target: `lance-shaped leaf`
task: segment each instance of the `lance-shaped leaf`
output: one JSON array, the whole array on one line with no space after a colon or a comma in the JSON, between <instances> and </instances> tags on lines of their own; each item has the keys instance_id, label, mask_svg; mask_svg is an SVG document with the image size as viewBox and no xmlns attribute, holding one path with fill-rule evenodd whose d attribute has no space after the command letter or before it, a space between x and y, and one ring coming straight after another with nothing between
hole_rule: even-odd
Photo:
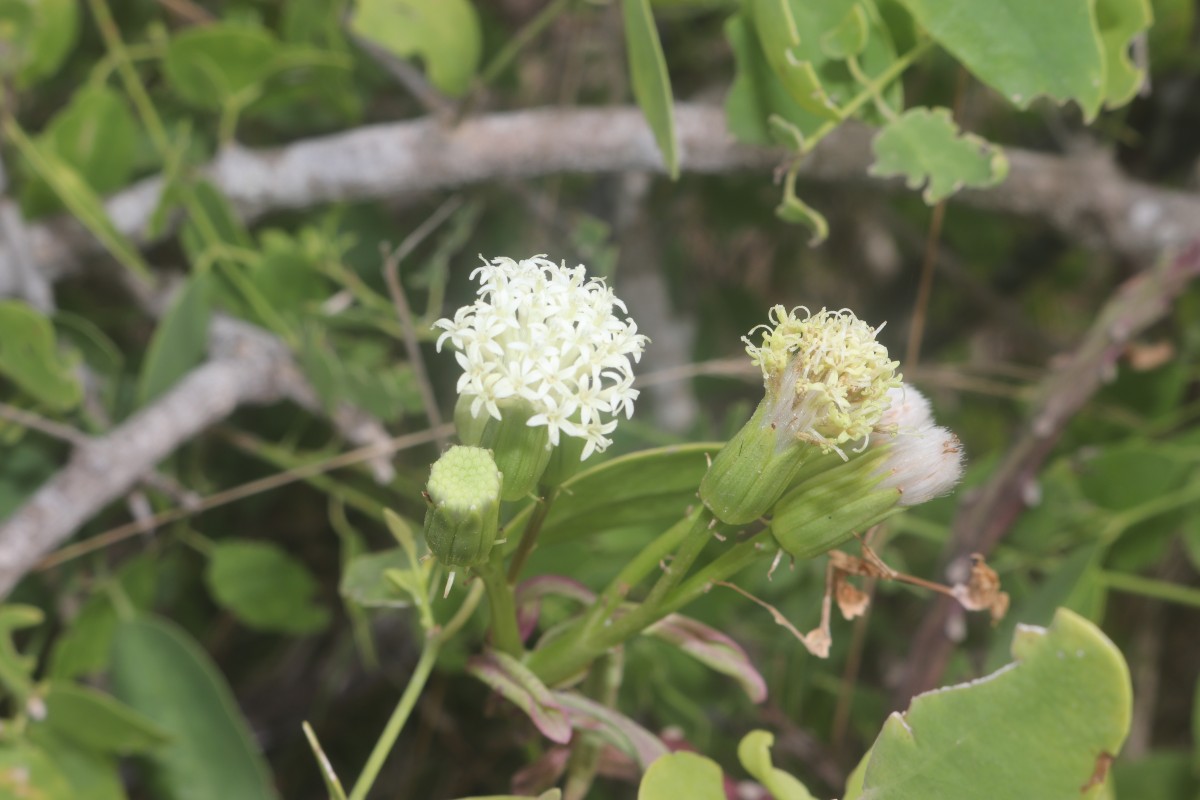
<instances>
[{"instance_id":1,"label":"lance-shaped leaf","mask_svg":"<svg viewBox=\"0 0 1200 800\"><path fill-rule=\"evenodd\" d=\"M1092 0L1007 0L1003 2L964 3L941 0L901 0L922 27L984 83L989 84L1019 108L1026 108L1036 97L1047 96L1059 102L1076 101L1089 119L1095 116L1105 96L1105 65Z\"/></svg>"},{"instance_id":2,"label":"lance-shaped leaf","mask_svg":"<svg viewBox=\"0 0 1200 800\"><path fill-rule=\"evenodd\" d=\"M676 521L687 506L695 502L695 490L707 469L707 459L720 450L720 443L697 443L652 449L616 458L584 471L565 482L546 519L539 540L544 545L568 536L581 537L632 524L669 525ZM509 532L522 530L537 503L531 501L504 528ZM520 537L509 533L505 551L516 550Z\"/></svg>"},{"instance_id":3,"label":"lance-shaped leaf","mask_svg":"<svg viewBox=\"0 0 1200 800\"><path fill-rule=\"evenodd\" d=\"M734 678L739 682L753 703L763 702L768 695L764 679L751 662L747 654L734 640L717 630L698 621L679 614L671 614L660 621L645 629L644 633L655 637L674 645L697 660L716 671Z\"/></svg>"},{"instance_id":4,"label":"lance-shaped leaf","mask_svg":"<svg viewBox=\"0 0 1200 800\"><path fill-rule=\"evenodd\" d=\"M558 596L573 600L585 606L592 604L596 598L595 593L578 581L560 575L539 575L526 580L517 586L514 593L517 610L519 632L523 641L527 639L536 627L540 612L542 599L547 596Z\"/></svg>"},{"instance_id":5,"label":"lance-shaped leaf","mask_svg":"<svg viewBox=\"0 0 1200 800\"><path fill-rule=\"evenodd\" d=\"M170 734L149 719L116 699L95 689L62 681L51 680L44 699L46 712L42 722L63 737L85 748L101 752L126 755L149 752L170 741Z\"/></svg>"},{"instance_id":6,"label":"lance-shaped leaf","mask_svg":"<svg viewBox=\"0 0 1200 800\"><path fill-rule=\"evenodd\" d=\"M1129 671L1119 651L1093 624L1067 609L1059 609L1050 628L1020 627L1013 640L1014 663L984 678L917 696L906 713L893 713L848 787L845 800L949 800L976 796L984 786L989 800L1027 800L1031 798L1102 798L1108 767L1128 734L1131 718L1131 691Z\"/></svg>"},{"instance_id":7,"label":"lance-shaped leaf","mask_svg":"<svg viewBox=\"0 0 1200 800\"><path fill-rule=\"evenodd\" d=\"M1007 176L1008 162L1000 149L977 136L960 133L947 108L914 108L885 125L875 138L873 146L876 161L871 168L871 174L884 177L904 176L909 187L915 189L926 186L923 197L927 204L933 205L964 187L983 187L997 184Z\"/></svg>"},{"instance_id":8,"label":"lance-shaped leaf","mask_svg":"<svg viewBox=\"0 0 1200 800\"><path fill-rule=\"evenodd\" d=\"M662 155L668 173L673 180L679 175L679 148L676 131L671 85L660 41L651 10L650 0L621 0L631 81L635 97L650 126Z\"/></svg>"},{"instance_id":9,"label":"lance-shaped leaf","mask_svg":"<svg viewBox=\"0 0 1200 800\"><path fill-rule=\"evenodd\" d=\"M473 657L467 662L466 671L477 678L524 711L541 733L554 742L565 743L571 739L571 727L566 712L552 692L526 667L514 658L504 653L490 650L482 655Z\"/></svg>"},{"instance_id":10,"label":"lance-shaped leaf","mask_svg":"<svg viewBox=\"0 0 1200 800\"><path fill-rule=\"evenodd\" d=\"M559 691L552 693L559 706L569 714L570 727L595 732L600 738L634 758L643 771L659 758L669 753L667 747L660 739L632 720L616 711L595 701L571 692Z\"/></svg>"},{"instance_id":11,"label":"lance-shaped leaf","mask_svg":"<svg viewBox=\"0 0 1200 800\"><path fill-rule=\"evenodd\" d=\"M776 800L815 800L813 796L802 783L791 775L773 765L770 750L775 737L767 731L757 730L746 735L738 745L738 758L744 768L760 783L764 786Z\"/></svg>"},{"instance_id":12,"label":"lance-shaped leaf","mask_svg":"<svg viewBox=\"0 0 1200 800\"><path fill-rule=\"evenodd\" d=\"M643 777L638 790L637 800L726 800L723 771L715 762L698 754L686 751L679 751L662 757L652 764Z\"/></svg>"}]
</instances>

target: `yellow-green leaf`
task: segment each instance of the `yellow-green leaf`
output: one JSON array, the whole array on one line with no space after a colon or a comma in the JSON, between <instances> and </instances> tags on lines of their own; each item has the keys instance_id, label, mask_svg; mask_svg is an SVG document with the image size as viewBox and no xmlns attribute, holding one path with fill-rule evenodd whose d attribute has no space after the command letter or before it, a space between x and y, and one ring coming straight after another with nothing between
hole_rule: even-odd
<instances>
[{"instance_id":1,"label":"yellow-green leaf","mask_svg":"<svg viewBox=\"0 0 1200 800\"><path fill-rule=\"evenodd\" d=\"M474 8L468 0L357 0L348 25L354 34L401 57L417 56L424 60L431 84L451 96L461 96L467 92L476 73L482 49L482 36L479 21Z\"/></svg>"}]
</instances>

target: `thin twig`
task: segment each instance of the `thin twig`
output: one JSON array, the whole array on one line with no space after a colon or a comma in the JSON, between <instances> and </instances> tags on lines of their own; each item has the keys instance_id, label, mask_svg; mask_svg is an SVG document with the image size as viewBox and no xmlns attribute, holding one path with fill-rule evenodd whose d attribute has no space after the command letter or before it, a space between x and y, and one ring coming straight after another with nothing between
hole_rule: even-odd
<instances>
[{"instance_id":1,"label":"thin twig","mask_svg":"<svg viewBox=\"0 0 1200 800\"><path fill-rule=\"evenodd\" d=\"M270 490L274 489L343 467L369 460L384 454L389 454L434 441L450 432L453 427L445 425L440 429L434 429L398 436L389 441L362 447L316 463L281 472L209 495L193 505L168 509L154 515L147 523L156 526L175 521ZM36 564L35 569L41 571L124 540L144 530L146 523L136 521L116 527L72 545L59 549Z\"/></svg>"},{"instance_id":2,"label":"thin twig","mask_svg":"<svg viewBox=\"0 0 1200 800\"><path fill-rule=\"evenodd\" d=\"M32 412L4 403L0 402L0 418L4 419L53 438L78 446L89 441L89 437L82 432L72 427L50 420Z\"/></svg>"},{"instance_id":3,"label":"thin twig","mask_svg":"<svg viewBox=\"0 0 1200 800\"><path fill-rule=\"evenodd\" d=\"M462 205L462 197L456 196L447 200L423 223L408 235L394 251L385 254L383 274L404 334L405 345L428 420L435 429L441 429L442 418L420 347L410 306L399 277L399 264L425 239ZM444 449L448 442L448 435L438 438L439 447Z\"/></svg>"}]
</instances>

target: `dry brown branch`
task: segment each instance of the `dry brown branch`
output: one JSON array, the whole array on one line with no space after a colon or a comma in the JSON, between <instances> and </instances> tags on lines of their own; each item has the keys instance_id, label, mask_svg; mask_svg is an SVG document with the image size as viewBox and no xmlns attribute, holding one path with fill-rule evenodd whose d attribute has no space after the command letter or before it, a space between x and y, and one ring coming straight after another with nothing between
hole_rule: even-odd
<instances>
[{"instance_id":1,"label":"dry brown branch","mask_svg":"<svg viewBox=\"0 0 1200 800\"><path fill-rule=\"evenodd\" d=\"M274 210L304 208L329 202L389 197L431 191L502 178L527 178L563 173L662 171L661 156L639 110L629 107L532 110L482 115L453 126L431 118L362 127L333 135L303 140L272 150L225 149L206 169L208 175L248 221ZM1122 176L1107 156L1058 156L1009 148L1010 174L1005 183L989 190L962 192L956 199L979 207L1044 219L1068 236L1143 259L1171 246L1182 246L1200 215L1200 197L1142 184ZM769 171L785 158L780 150L739 144L726 130L721 108L682 103L677 108L682 168L688 172L715 173L748 170ZM802 174L810 180L828 182L869 181L871 130L849 123L821 142ZM73 220L59 218L30 226L30 242L39 264L52 280L69 271L79 255L97 251L99 245ZM147 243L146 227L158 203L163 180L152 177L108 199L107 208L118 229L142 244ZM0 251L0 274L6 273L11 253Z\"/></svg>"},{"instance_id":2,"label":"dry brown branch","mask_svg":"<svg viewBox=\"0 0 1200 800\"><path fill-rule=\"evenodd\" d=\"M1115 374L1117 362L1134 336L1168 314L1175 299L1191 281L1200 277L1200 239L1173 257L1164 259L1154 268L1122 284L1098 315L1087 335L1062 366L1050 371L1041 383L1029 422L988 481L963 501L952 528L949 557L951 572L962 572L972 553L989 554L1025 509L1029 490L1070 418L1085 405L1105 381ZM899 708L911 697L938 684L954 644L946 633L947 622L957 605L950 598L940 598L927 613L910 646L908 674L896 700Z\"/></svg>"}]
</instances>

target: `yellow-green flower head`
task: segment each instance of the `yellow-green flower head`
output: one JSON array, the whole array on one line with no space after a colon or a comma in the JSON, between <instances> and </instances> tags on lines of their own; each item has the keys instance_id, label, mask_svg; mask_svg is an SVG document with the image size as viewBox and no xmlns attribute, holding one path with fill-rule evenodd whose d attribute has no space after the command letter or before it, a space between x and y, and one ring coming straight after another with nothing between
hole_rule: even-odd
<instances>
[{"instance_id":1,"label":"yellow-green flower head","mask_svg":"<svg viewBox=\"0 0 1200 800\"><path fill-rule=\"evenodd\" d=\"M790 311L779 305L770 310L771 324L754 328L749 335L763 330L761 345L744 336L749 356L763 372L768 407L765 422L777 432L781 447L791 440L805 441L846 457L840 446L848 442L861 442L863 448L890 403L888 390L901 385L901 378L897 373L898 362L890 360L887 349L875 339L881 327L872 328L848 310L811 312L803 307Z\"/></svg>"},{"instance_id":2,"label":"yellow-green flower head","mask_svg":"<svg viewBox=\"0 0 1200 800\"><path fill-rule=\"evenodd\" d=\"M633 388L633 364L639 360L648 340L625 314L626 306L601 279L587 278L584 266L568 268L538 256L518 262L505 257L487 261L471 275L481 283L477 302L459 309L453 319L439 319L434 325L444 331L437 340L438 351L449 340L464 372L457 385L460 397L470 398L470 416L500 418L503 404L523 401L531 412L527 425L547 428L550 446L559 446L561 436L577 437L585 442L580 460L608 446L619 415L631 416L638 391Z\"/></svg>"}]
</instances>

